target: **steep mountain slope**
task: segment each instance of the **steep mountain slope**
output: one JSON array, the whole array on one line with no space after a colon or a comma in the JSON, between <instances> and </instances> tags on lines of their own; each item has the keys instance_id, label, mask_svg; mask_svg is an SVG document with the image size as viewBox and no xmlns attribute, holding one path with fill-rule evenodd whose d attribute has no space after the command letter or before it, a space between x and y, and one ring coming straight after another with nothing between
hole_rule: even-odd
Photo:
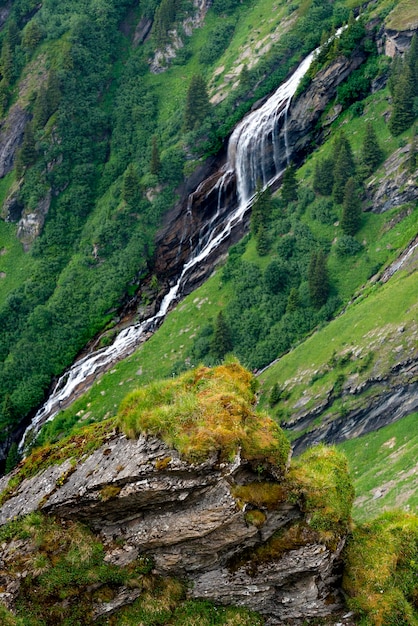
<instances>
[{"instance_id":1,"label":"steep mountain slope","mask_svg":"<svg viewBox=\"0 0 418 626\"><path fill-rule=\"evenodd\" d=\"M152 265L153 239L160 217L174 201L174 188L184 197L199 174L199 168L179 189L178 185L208 152L216 153L238 118L258 99L282 81L297 60L321 40L320 28L331 30L350 15L345 3L286 7L283 3L275 3L274 18L267 18L269 3L233 3L224 7L213 5L163 2L157 9L152 2L136 7L135 3L116 2L106 8L81 2L70 9L66 2L37 4L22 1L4 10L3 44L3 87L5 175L16 161L14 171L3 178L5 201L2 212L7 219L20 219L19 232L28 250L25 259L10 263L11 248L2 248L9 263L4 272L4 303L1 314L2 332L0 383L4 432L32 410L43 396L53 376L59 374L94 333L108 321L115 322L114 309ZM341 51L354 60L348 73L366 58L375 35L351 23ZM201 97L188 91L189 79L204 73L215 108L205 102L206 121L190 119L188 99ZM370 59L365 79L356 78L364 92L374 77L385 76L385 66ZM141 295L153 298L161 291L167 278L177 270L165 268ZM264 364L278 352L261 346L257 364ZM166 68L154 66L156 47L164 51ZM308 146L295 135L295 158L300 158ZM384 3L372 7L366 21L386 12ZM340 94L345 106L359 93L351 84L348 94ZM237 65L237 48L244 46L249 62ZM316 314L302 324L304 330L318 322ZM258 63L254 63L252 48L257 49ZM328 316L338 301L330 301ZM258 32L253 32L254 19L258 21ZM41 236L32 243L33 235L41 231Z\"/></svg>"}]
</instances>

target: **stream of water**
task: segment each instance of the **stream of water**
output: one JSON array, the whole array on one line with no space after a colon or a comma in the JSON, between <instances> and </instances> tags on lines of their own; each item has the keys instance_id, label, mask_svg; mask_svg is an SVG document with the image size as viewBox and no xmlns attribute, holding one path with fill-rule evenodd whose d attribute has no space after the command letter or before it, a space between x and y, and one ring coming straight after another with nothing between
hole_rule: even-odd
<instances>
[{"instance_id":1,"label":"stream of water","mask_svg":"<svg viewBox=\"0 0 418 626\"><path fill-rule=\"evenodd\" d=\"M64 407L71 403L81 388L85 389L92 385L98 374L109 369L114 363L130 354L156 329L172 306L181 296L193 269L205 260L230 234L233 228L241 222L250 206L258 184L264 188L272 184L282 172L289 159L286 139L284 139L284 152L279 140L280 136L286 136L286 124L288 108L299 84L309 67L315 53L313 52L303 61L289 79L279 87L273 95L258 109L250 113L237 125L229 140L227 161L222 175L215 185L218 195L218 215L221 208L224 186L235 172L238 202L231 210L221 229L205 228L205 236L190 252L189 260L185 264L177 281L165 296L157 313L150 318L122 330L111 345L87 355L75 362L71 368L61 376L47 400L36 414L21 441L20 448L23 449L29 432L33 436L37 434L44 423L52 419ZM192 193L187 207L190 212L193 199Z\"/></svg>"}]
</instances>

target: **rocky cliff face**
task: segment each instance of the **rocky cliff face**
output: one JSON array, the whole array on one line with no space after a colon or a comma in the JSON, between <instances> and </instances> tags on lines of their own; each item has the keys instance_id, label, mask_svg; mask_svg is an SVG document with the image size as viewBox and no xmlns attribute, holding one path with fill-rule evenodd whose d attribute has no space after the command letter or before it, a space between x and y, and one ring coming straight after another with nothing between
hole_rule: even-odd
<instances>
[{"instance_id":1,"label":"rocky cliff face","mask_svg":"<svg viewBox=\"0 0 418 626\"><path fill-rule=\"evenodd\" d=\"M329 615L342 606L339 591L340 552L344 543L344 533L338 534L328 543L311 525L302 500L292 496L284 483L276 482L267 468L256 474L239 454L229 462L220 463L216 454L200 464L191 464L182 460L177 452L153 437L141 437L137 440L130 440L115 431L109 431L102 446L77 462L70 460L52 465L13 488L13 475L0 480L0 490L10 489L0 512L1 525L37 510L64 521L78 520L88 525L105 545L107 563L125 567L144 556L152 558L155 574L175 576L188 581L188 597L209 599L219 604L246 606L265 615L268 624L298 623L304 619ZM1 598L13 610L19 596L24 575L11 566L17 550L21 554L37 548L23 542L2 543L0 558ZM133 602L139 595L138 589L117 590L118 606ZM263 504L262 489L272 491ZM113 603L110 608L103 605L98 615L114 609Z\"/></svg>"},{"instance_id":2,"label":"rocky cliff face","mask_svg":"<svg viewBox=\"0 0 418 626\"><path fill-rule=\"evenodd\" d=\"M166 279L170 281L179 274L192 249L196 247L200 239L204 240L206 231L216 229L237 205L237 195L235 178L232 173L223 187L222 197L219 196L219 182L223 175L226 161L226 149L217 156L210 159L186 181L181 191L181 200L172 211L167 214L164 225L157 236L157 244L155 270L162 280ZM320 142L320 134L316 129L317 120L335 95L338 85L364 61L364 55L358 53L349 60L342 57L337 59L326 69L318 73L307 90L290 106L286 127L287 133L286 144L290 160L300 162L310 149L314 141ZM198 266L194 275L188 283L186 292L191 291L193 287L202 282L211 272L214 264L224 254L228 247L242 236L248 228L249 214L232 229L229 235L205 262ZM283 130L277 140L280 145L285 145ZM287 164L285 151L283 149L283 168ZM281 182L278 178L276 185Z\"/></svg>"}]
</instances>

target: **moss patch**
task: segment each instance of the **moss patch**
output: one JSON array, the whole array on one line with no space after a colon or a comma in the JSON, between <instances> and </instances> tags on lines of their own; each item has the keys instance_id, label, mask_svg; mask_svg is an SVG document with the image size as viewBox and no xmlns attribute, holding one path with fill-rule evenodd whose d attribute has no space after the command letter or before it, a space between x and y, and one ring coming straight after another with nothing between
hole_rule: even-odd
<instances>
[{"instance_id":1,"label":"moss patch","mask_svg":"<svg viewBox=\"0 0 418 626\"><path fill-rule=\"evenodd\" d=\"M255 378L239 364L234 361L211 369L202 366L184 374L177 379L153 383L128 395L122 403L118 416L118 424L128 437L134 438L141 434L146 433L161 437L167 445L178 450L182 457L191 462L201 462L214 453L219 453L222 460L231 459L240 451L243 458L258 463L269 462L284 471L287 462L290 446L280 428L266 414L257 414L254 409L255 399Z\"/></svg>"}]
</instances>

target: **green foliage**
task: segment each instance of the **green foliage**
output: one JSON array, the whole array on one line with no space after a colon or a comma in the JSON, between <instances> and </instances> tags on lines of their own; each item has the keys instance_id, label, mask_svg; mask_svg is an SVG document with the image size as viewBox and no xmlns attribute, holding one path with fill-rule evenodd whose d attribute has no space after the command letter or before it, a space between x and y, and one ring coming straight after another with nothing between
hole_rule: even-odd
<instances>
[{"instance_id":1,"label":"green foliage","mask_svg":"<svg viewBox=\"0 0 418 626\"><path fill-rule=\"evenodd\" d=\"M342 229L345 235L352 236L359 230L361 221L361 203L355 179L352 177L347 180L344 188L343 207L341 222Z\"/></svg>"},{"instance_id":2,"label":"green foliage","mask_svg":"<svg viewBox=\"0 0 418 626\"><path fill-rule=\"evenodd\" d=\"M234 361L212 369L201 367L186 373L177 379L158 382L129 394L122 403L118 415L118 423L127 436L134 437L146 433L161 437L168 445L178 450L182 457L194 462L201 462L216 451L221 458L231 460L240 448L243 458L256 463L265 462L275 464L280 471L284 471L290 446L284 435L277 425L264 414L255 413L253 406L255 401L253 376Z\"/></svg>"},{"instance_id":3,"label":"green foliage","mask_svg":"<svg viewBox=\"0 0 418 626\"><path fill-rule=\"evenodd\" d=\"M364 170L367 176L371 174L381 162L383 158L383 152L379 144L377 136L372 123L369 121L366 125L365 134L362 147L361 156Z\"/></svg>"},{"instance_id":4,"label":"green foliage","mask_svg":"<svg viewBox=\"0 0 418 626\"><path fill-rule=\"evenodd\" d=\"M334 165L333 176L334 180L333 189L333 198L336 203L340 203L343 202L345 186L349 178L355 175L355 165L351 147L349 142L342 132L335 140L333 150L333 161Z\"/></svg>"},{"instance_id":5,"label":"green foliage","mask_svg":"<svg viewBox=\"0 0 418 626\"><path fill-rule=\"evenodd\" d=\"M362 245L355 238L350 235L344 235L339 237L335 245L335 249L336 253L339 257L343 257L352 256L358 253L362 249Z\"/></svg>"},{"instance_id":6,"label":"green foliage","mask_svg":"<svg viewBox=\"0 0 418 626\"><path fill-rule=\"evenodd\" d=\"M416 33L411 41L411 45L409 50L402 59L396 57L393 59L388 83L392 96L392 112L389 122L389 129L394 136L397 136L409 128L418 114L418 88L417 84L418 76L418 47Z\"/></svg>"},{"instance_id":7,"label":"green foliage","mask_svg":"<svg viewBox=\"0 0 418 626\"><path fill-rule=\"evenodd\" d=\"M323 159L318 159L315 164L314 174L313 181L313 187L316 192L322 195L331 195L334 183L333 168L333 159L329 158Z\"/></svg>"},{"instance_id":8,"label":"green foliage","mask_svg":"<svg viewBox=\"0 0 418 626\"><path fill-rule=\"evenodd\" d=\"M375 520L355 529L344 553L345 566L343 584L344 590L349 598L348 602L350 607L359 616L362 624L369 625L380 624L384 625L399 624L414 626L418 623L418 614L416 605L418 564L418 518L412 514L393 512L383 515Z\"/></svg>"},{"instance_id":9,"label":"green foliage","mask_svg":"<svg viewBox=\"0 0 418 626\"><path fill-rule=\"evenodd\" d=\"M228 45L233 35L235 29L235 25L234 21L228 20L219 22L216 27L210 32L200 51L199 58L200 62L205 65L212 65L224 51Z\"/></svg>"},{"instance_id":10,"label":"green foliage","mask_svg":"<svg viewBox=\"0 0 418 626\"><path fill-rule=\"evenodd\" d=\"M323 251L319 250L312 253L309 264L308 273L309 291L312 304L317 308L322 307L327 301L329 293L329 281L325 255Z\"/></svg>"},{"instance_id":11,"label":"green foliage","mask_svg":"<svg viewBox=\"0 0 418 626\"><path fill-rule=\"evenodd\" d=\"M154 135L152 138L151 160L150 163L150 173L155 176L159 173L161 166L161 162L159 150L157 137Z\"/></svg>"},{"instance_id":12,"label":"green foliage","mask_svg":"<svg viewBox=\"0 0 418 626\"><path fill-rule=\"evenodd\" d=\"M13 470L20 460L20 455L18 449L17 443L13 442L10 447L6 460L5 467L5 473L7 474Z\"/></svg>"},{"instance_id":13,"label":"green foliage","mask_svg":"<svg viewBox=\"0 0 418 626\"><path fill-rule=\"evenodd\" d=\"M220 311L217 316L213 334L211 341L210 351L216 360L220 361L224 358L226 354L232 350L232 342L230 329L222 311Z\"/></svg>"},{"instance_id":14,"label":"green foliage","mask_svg":"<svg viewBox=\"0 0 418 626\"><path fill-rule=\"evenodd\" d=\"M273 408L279 401L281 397L282 393L282 389L281 388L277 382L275 382L271 390L269 398L269 406Z\"/></svg>"},{"instance_id":15,"label":"green foliage","mask_svg":"<svg viewBox=\"0 0 418 626\"><path fill-rule=\"evenodd\" d=\"M325 541L334 541L336 537L343 535L349 530L351 521L351 510L354 498L354 490L348 470L347 460L345 455L335 449L318 445L306 452L293 463L289 473L289 483L300 503L304 512L308 514L309 526L320 533Z\"/></svg>"},{"instance_id":16,"label":"green foliage","mask_svg":"<svg viewBox=\"0 0 418 626\"><path fill-rule=\"evenodd\" d=\"M206 84L203 76L199 74L195 74L192 78L187 92L183 126L186 131L190 131L194 130L210 115L211 109Z\"/></svg>"},{"instance_id":17,"label":"green foliage","mask_svg":"<svg viewBox=\"0 0 418 626\"><path fill-rule=\"evenodd\" d=\"M298 199L298 185L296 177L296 170L294 166L290 164L286 169L283 175L282 182L281 191L281 195L283 202L287 203L295 201Z\"/></svg>"}]
</instances>

